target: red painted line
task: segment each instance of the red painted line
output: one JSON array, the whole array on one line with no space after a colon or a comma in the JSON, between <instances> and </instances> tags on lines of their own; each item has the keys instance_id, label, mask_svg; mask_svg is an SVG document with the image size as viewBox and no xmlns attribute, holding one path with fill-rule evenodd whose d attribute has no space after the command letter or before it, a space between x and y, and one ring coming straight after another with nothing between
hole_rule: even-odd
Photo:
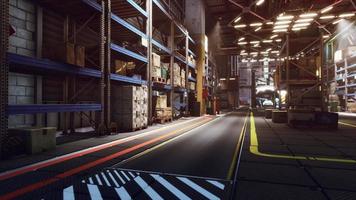
<instances>
[{"instance_id":1,"label":"red painted line","mask_svg":"<svg viewBox=\"0 0 356 200\"><path fill-rule=\"evenodd\" d=\"M95 147L75 153L70 154L62 156L56 159L57 158L47 161L41 162L37 164L35 164L20 168L16 170L11 171L0 174L0 181L1 181L20 175L24 174L29 172L38 170L38 169L50 166L70 160L76 158L89 154L105 149L109 148L116 145L131 141L138 138L133 136L132 138L123 138L119 140L116 142L112 142ZM152 130L155 131L160 130L158 129L156 130Z\"/></svg>"},{"instance_id":2,"label":"red painted line","mask_svg":"<svg viewBox=\"0 0 356 200\"><path fill-rule=\"evenodd\" d=\"M72 169L60 174L56 175L55 177L51 178L29 185L6 194L0 197L1 200L9 200L18 197L27 193L41 188L57 181L73 175L75 174L91 168L100 164L102 164L108 161L121 156L127 154L143 147L154 143L159 141L176 134L179 132L192 127L196 125L196 127L207 122L212 120L212 118L208 118L210 119L206 119L199 123L186 127L185 128L176 130L170 133L150 140L134 146L123 150L113 154L88 163Z\"/></svg>"}]
</instances>

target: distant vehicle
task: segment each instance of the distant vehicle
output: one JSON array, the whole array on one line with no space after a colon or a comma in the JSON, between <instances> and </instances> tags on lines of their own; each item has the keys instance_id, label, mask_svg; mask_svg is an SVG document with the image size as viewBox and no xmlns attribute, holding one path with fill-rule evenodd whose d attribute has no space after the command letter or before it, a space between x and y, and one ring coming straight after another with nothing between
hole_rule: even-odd
<instances>
[{"instance_id":1,"label":"distant vehicle","mask_svg":"<svg viewBox=\"0 0 356 200\"><path fill-rule=\"evenodd\" d=\"M266 100L262 103L263 107L273 107L274 105L272 101L270 100Z\"/></svg>"}]
</instances>

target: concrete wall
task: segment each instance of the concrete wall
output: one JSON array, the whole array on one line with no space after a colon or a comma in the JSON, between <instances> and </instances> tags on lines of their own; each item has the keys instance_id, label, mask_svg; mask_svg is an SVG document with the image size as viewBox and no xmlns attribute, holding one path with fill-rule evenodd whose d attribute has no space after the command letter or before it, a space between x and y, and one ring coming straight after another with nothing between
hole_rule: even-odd
<instances>
[{"instance_id":1,"label":"concrete wall","mask_svg":"<svg viewBox=\"0 0 356 200\"><path fill-rule=\"evenodd\" d=\"M9 10L10 16L10 23L17 32L9 38L9 52L16 53L21 55L34 57L36 53L36 41L35 37L36 27L35 21L36 17L36 7L31 1L27 0L10 0L10 6ZM9 78L9 104L33 104L35 101L35 78L33 75L29 75L16 73L10 73ZM34 119L35 119L33 115L17 115L13 116L9 116L9 128L15 127L19 127L30 126L34 124Z\"/></svg>"}]
</instances>

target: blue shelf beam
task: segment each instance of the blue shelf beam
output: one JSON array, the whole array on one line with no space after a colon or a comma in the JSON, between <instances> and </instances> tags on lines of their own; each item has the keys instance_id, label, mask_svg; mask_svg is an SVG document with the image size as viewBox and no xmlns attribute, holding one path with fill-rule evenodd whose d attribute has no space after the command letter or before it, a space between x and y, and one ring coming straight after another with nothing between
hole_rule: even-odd
<instances>
[{"instance_id":1,"label":"blue shelf beam","mask_svg":"<svg viewBox=\"0 0 356 200\"><path fill-rule=\"evenodd\" d=\"M193 69L197 68L196 67L196 66L189 62L188 61L188 66Z\"/></svg>"},{"instance_id":2,"label":"blue shelf beam","mask_svg":"<svg viewBox=\"0 0 356 200\"><path fill-rule=\"evenodd\" d=\"M170 55L172 52L171 50L158 42L153 39L152 40L152 44L156 46L158 48L162 50L168 54Z\"/></svg>"},{"instance_id":3,"label":"blue shelf beam","mask_svg":"<svg viewBox=\"0 0 356 200\"><path fill-rule=\"evenodd\" d=\"M39 59L20 55L11 53L8 53L8 60L10 64L10 69L15 68L19 68L34 71L32 70L42 71L46 73L51 72L56 73L60 72L61 73L65 73L69 74L86 76L98 78L101 78L101 72L98 70L88 68L84 68L69 64L57 62L46 59ZM123 82L127 83L143 85L147 85L146 81L134 78L119 75L115 74L111 74L111 80Z\"/></svg>"},{"instance_id":4,"label":"blue shelf beam","mask_svg":"<svg viewBox=\"0 0 356 200\"><path fill-rule=\"evenodd\" d=\"M152 85L154 90L163 91L168 91L172 90L172 86L167 84L155 83L155 81Z\"/></svg>"},{"instance_id":5,"label":"blue shelf beam","mask_svg":"<svg viewBox=\"0 0 356 200\"><path fill-rule=\"evenodd\" d=\"M129 50L122 47L118 45L112 43L111 45L111 49L115 51L125 55L133 58L143 62L146 63L148 63L148 61L147 57L145 57Z\"/></svg>"},{"instance_id":6,"label":"blue shelf beam","mask_svg":"<svg viewBox=\"0 0 356 200\"><path fill-rule=\"evenodd\" d=\"M181 62L185 64L187 64L187 63L184 59L179 56L180 55L175 54L174 57Z\"/></svg>"},{"instance_id":7,"label":"blue shelf beam","mask_svg":"<svg viewBox=\"0 0 356 200\"><path fill-rule=\"evenodd\" d=\"M111 15L111 19L139 36L147 39L147 35L135 27L118 16L112 13ZM101 12L102 9L100 4L92 0L82 0L83 2L92 7L98 11ZM133 1L131 0L127 0L128 4L129 3L145 16L147 17L148 15L146 11L145 11L138 5ZM142 10L139 10L140 9Z\"/></svg>"},{"instance_id":8,"label":"blue shelf beam","mask_svg":"<svg viewBox=\"0 0 356 200\"><path fill-rule=\"evenodd\" d=\"M125 0L129 3L138 11L144 16L147 18L148 17L148 13L140 6L134 1L132 0Z\"/></svg>"},{"instance_id":9,"label":"blue shelf beam","mask_svg":"<svg viewBox=\"0 0 356 200\"><path fill-rule=\"evenodd\" d=\"M141 85L147 85L147 81L135 78L124 76L116 74L111 74L110 79L116 81L128 83L132 84Z\"/></svg>"},{"instance_id":10,"label":"blue shelf beam","mask_svg":"<svg viewBox=\"0 0 356 200\"><path fill-rule=\"evenodd\" d=\"M190 49L188 49L188 52L195 57L196 57L196 54Z\"/></svg>"},{"instance_id":11,"label":"blue shelf beam","mask_svg":"<svg viewBox=\"0 0 356 200\"><path fill-rule=\"evenodd\" d=\"M152 1L165 15L171 20L173 20L172 17L168 12L161 4L158 0L152 0Z\"/></svg>"},{"instance_id":12,"label":"blue shelf beam","mask_svg":"<svg viewBox=\"0 0 356 200\"><path fill-rule=\"evenodd\" d=\"M73 112L94 111L101 111L102 109L102 105L100 104L30 104L28 105L8 105L7 108L7 115L29 114L43 113L60 112Z\"/></svg>"},{"instance_id":13,"label":"blue shelf beam","mask_svg":"<svg viewBox=\"0 0 356 200\"><path fill-rule=\"evenodd\" d=\"M113 13L111 18L114 20L114 21L131 31L141 37L147 39L147 35L135 27L118 16L114 14Z\"/></svg>"},{"instance_id":14,"label":"blue shelf beam","mask_svg":"<svg viewBox=\"0 0 356 200\"><path fill-rule=\"evenodd\" d=\"M28 66L22 69L32 70L36 70L48 72L50 71L55 72L69 73L70 74L87 76L99 78L101 77L101 72L98 70L86 68L79 67L74 65L63 63L52 61L48 59L39 59L20 55L11 53L8 53L8 60L11 66L12 63L13 64L17 65L14 67L19 67L19 65L26 66ZM27 67L31 65L31 68ZM12 65L11 68L13 67Z\"/></svg>"},{"instance_id":15,"label":"blue shelf beam","mask_svg":"<svg viewBox=\"0 0 356 200\"><path fill-rule=\"evenodd\" d=\"M192 82L197 82L195 78L191 77L188 77L188 80Z\"/></svg>"},{"instance_id":16,"label":"blue shelf beam","mask_svg":"<svg viewBox=\"0 0 356 200\"><path fill-rule=\"evenodd\" d=\"M178 93L182 93L187 92L187 89L178 87L176 87L175 86L174 91Z\"/></svg>"}]
</instances>

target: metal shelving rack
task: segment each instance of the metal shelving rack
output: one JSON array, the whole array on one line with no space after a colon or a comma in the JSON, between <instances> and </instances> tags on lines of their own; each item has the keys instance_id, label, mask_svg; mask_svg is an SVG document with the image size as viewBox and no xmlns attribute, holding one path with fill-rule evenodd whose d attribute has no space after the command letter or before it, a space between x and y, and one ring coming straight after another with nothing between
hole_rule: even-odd
<instances>
[{"instance_id":1,"label":"metal shelving rack","mask_svg":"<svg viewBox=\"0 0 356 200\"><path fill-rule=\"evenodd\" d=\"M97 60L89 63L95 63L95 67L81 67L52 60L39 57L35 58L18 55L17 54L7 53L7 58L10 65L10 71L33 74L38 74L44 76L51 74L57 74L67 77L90 77L98 80L100 91L100 99L97 103L87 104L74 104L67 100L62 104L8 105L6 115L36 113L59 112L71 112L94 111L100 113L100 118L97 122L97 126L102 125L109 129L111 118L110 109L111 84L145 85L149 86L149 124L151 124L152 114L152 89L167 91L171 96L173 92L187 92L189 88L173 88L173 78L171 78L171 84L159 85L152 83L151 75L152 65L151 57L153 48L168 57L170 63L171 71L170 77L173 77L173 73L172 66L175 61L181 62L186 71L188 78L188 69L193 69L196 67L188 63L187 58L189 54L195 55L192 49L189 49L189 43L195 44L188 32L173 16L172 12L165 2L163 3L159 0L144 0L140 1L126 0L82 0L74 2L68 0L64 1L59 5L53 2L38 0L37 3L45 9L51 9L63 14L76 17L80 16L89 18L76 30L74 37L86 27L97 27L93 30L97 36L99 54ZM142 79L119 75L111 72L112 62L115 58L122 58L126 60L134 60L140 64L145 74ZM170 29L171 38L166 45L153 38L153 24L157 23L154 20L153 9L158 9L167 18L170 25ZM174 38L179 34L186 43L184 56L179 56L174 49L167 47L168 46L174 47ZM135 49L126 48L124 44L128 40L147 40L147 47L139 50ZM191 76L186 82L191 81L197 81ZM85 13L82 16L78 11ZM66 82L67 88L70 82ZM5 135L2 131L1 136Z\"/></svg>"}]
</instances>

